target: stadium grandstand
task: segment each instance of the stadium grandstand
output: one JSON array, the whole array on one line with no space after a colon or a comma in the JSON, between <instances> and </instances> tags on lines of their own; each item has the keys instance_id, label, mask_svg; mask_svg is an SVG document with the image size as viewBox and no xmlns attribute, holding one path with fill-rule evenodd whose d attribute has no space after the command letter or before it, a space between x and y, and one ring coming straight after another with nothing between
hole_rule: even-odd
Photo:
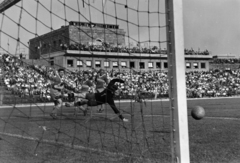
<instances>
[{"instance_id":1,"label":"stadium grandstand","mask_svg":"<svg viewBox=\"0 0 240 163\"><path fill-rule=\"evenodd\" d=\"M160 70L167 71L168 67L167 58L167 53L166 49L155 46L148 46L148 44L142 43L129 43L129 46L125 42L126 37L125 34L126 32L117 25L111 24L107 24L79 22L70 21L68 25L35 38L29 40L29 59L47 59L51 66L57 65L68 69L74 71L81 69L85 70L93 68L94 69L119 70L123 70L127 71L131 69L138 71ZM212 58L208 50L202 51L197 51L185 49L185 57L186 71L209 71L209 63Z\"/></svg>"},{"instance_id":2,"label":"stadium grandstand","mask_svg":"<svg viewBox=\"0 0 240 163\"><path fill-rule=\"evenodd\" d=\"M3 66L0 71L5 73L3 85L7 88L8 91L18 95L21 97L28 97L33 96L35 101L41 102L46 101L51 101L50 94L50 89L51 83L47 80L54 77L54 73L57 69L50 66L46 66L47 64L37 62L33 64L29 64L18 58L12 57L7 54L5 54L0 56ZM194 71L186 72L187 97L190 98L217 97L223 97L236 96L240 94L240 82L239 78L240 74L239 70L230 70L226 68L225 70L218 69L206 71ZM139 81L145 83L142 88L147 93L146 98L150 99L165 98L169 97L168 91L169 87L167 76L167 72L158 71L138 72L112 70L110 71L106 71L110 78L117 74L127 82L121 86L122 96L117 98L127 99L131 99L137 90ZM98 70L94 70L90 69L86 70L81 69L81 70L75 72L76 74L69 72L64 80L72 86L76 85L76 80L79 76L82 79L84 72L98 73ZM131 79L133 82L133 86L129 87L128 83ZM7 96L5 96L3 102L7 104L8 102ZM48 78L44 78L44 74L48 74ZM69 97L65 94L65 101ZM22 101L17 102L21 103Z\"/></svg>"},{"instance_id":3,"label":"stadium grandstand","mask_svg":"<svg viewBox=\"0 0 240 163\"><path fill-rule=\"evenodd\" d=\"M143 0L133 1L111 0L73 0L69 1L63 0L53 1L37 0L33 1L21 0L4 0L0 5L0 51L0 162L22 162L26 163L39 162L51 162L68 163L77 162L90 163L95 162L118 163L153 163L164 162L180 163L199 162L239 162L240 158L239 118L240 72L240 59L232 57L224 58L213 56L210 49L198 50L184 48L183 21L183 7L182 0ZM200 108L207 113L197 120L192 108Z\"/></svg>"}]
</instances>

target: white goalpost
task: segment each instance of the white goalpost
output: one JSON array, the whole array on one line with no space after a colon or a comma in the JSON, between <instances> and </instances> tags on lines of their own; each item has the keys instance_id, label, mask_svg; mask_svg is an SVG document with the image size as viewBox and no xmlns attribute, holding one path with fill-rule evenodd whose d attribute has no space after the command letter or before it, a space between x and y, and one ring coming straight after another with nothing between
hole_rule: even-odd
<instances>
[{"instance_id":1,"label":"white goalpost","mask_svg":"<svg viewBox=\"0 0 240 163\"><path fill-rule=\"evenodd\" d=\"M183 23L183 7L182 0L166 0L166 21L167 27L168 54L168 59L169 67L168 65L169 88L170 110L170 124L172 128L171 131L171 146L172 162L186 163L190 162L189 153L189 145L188 126L187 107L186 98L185 69L184 50L184 46Z\"/></svg>"}]
</instances>

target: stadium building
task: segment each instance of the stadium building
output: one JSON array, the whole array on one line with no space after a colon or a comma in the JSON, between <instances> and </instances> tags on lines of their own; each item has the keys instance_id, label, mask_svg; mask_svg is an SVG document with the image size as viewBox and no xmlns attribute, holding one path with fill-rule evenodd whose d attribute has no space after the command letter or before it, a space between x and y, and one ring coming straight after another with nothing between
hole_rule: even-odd
<instances>
[{"instance_id":1,"label":"stadium building","mask_svg":"<svg viewBox=\"0 0 240 163\"><path fill-rule=\"evenodd\" d=\"M125 37L125 32L123 29L119 29L119 25L78 22L72 21L66 26L62 26L61 28L29 40L29 59L46 59L51 65L64 67L72 71L79 70L79 69L83 70L91 68L112 70L113 69L128 70L131 68L137 71L160 70L166 71L168 67L166 50L163 50L157 47L147 48L143 48L140 46L130 48L126 48ZM196 55L185 55L186 71L209 71L209 63L212 58L212 55Z\"/></svg>"}]
</instances>

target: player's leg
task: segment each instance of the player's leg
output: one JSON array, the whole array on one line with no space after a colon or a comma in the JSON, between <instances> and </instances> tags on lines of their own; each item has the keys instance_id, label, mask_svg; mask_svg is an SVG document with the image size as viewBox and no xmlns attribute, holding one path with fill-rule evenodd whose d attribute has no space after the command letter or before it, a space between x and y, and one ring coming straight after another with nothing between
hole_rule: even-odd
<instances>
[{"instance_id":1,"label":"player's leg","mask_svg":"<svg viewBox=\"0 0 240 163\"><path fill-rule=\"evenodd\" d=\"M79 99L78 101L74 102L75 112L75 113L79 111L77 110L81 110L83 113L85 117L87 113L87 104L88 100L84 99Z\"/></svg>"},{"instance_id":2,"label":"player's leg","mask_svg":"<svg viewBox=\"0 0 240 163\"><path fill-rule=\"evenodd\" d=\"M56 119L58 114L59 114L62 104L62 100L61 97L56 97L54 100L54 106L52 112L51 111L50 116L54 119Z\"/></svg>"},{"instance_id":3,"label":"player's leg","mask_svg":"<svg viewBox=\"0 0 240 163\"><path fill-rule=\"evenodd\" d=\"M86 93L85 96L82 92L82 94L77 94L81 96L75 96L75 93L73 93L70 95L68 96L72 98L71 99L77 98L76 99L76 101L72 101L72 100L68 102L65 103L65 106L68 107L74 107L75 112L75 116L79 110L83 111L84 116L86 116L87 112L87 108L88 100L86 99L80 98L78 97L84 97L86 98Z\"/></svg>"},{"instance_id":4,"label":"player's leg","mask_svg":"<svg viewBox=\"0 0 240 163\"><path fill-rule=\"evenodd\" d=\"M75 100L74 94L72 93L68 93L68 102L74 102Z\"/></svg>"},{"instance_id":5,"label":"player's leg","mask_svg":"<svg viewBox=\"0 0 240 163\"><path fill-rule=\"evenodd\" d=\"M80 100L73 102L66 102L65 105L67 107L77 106L81 106L87 104L88 104L88 100L86 99L80 99Z\"/></svg>"},{"instance_id":6,"label":"player's leg","mask_svg":"<svg viewBox=\"0 0 240 163\"><path fill-rule=\"evenodd\" d=\"M101 113L103 112L106 106L107 105L103 104L99 106L98 107L98 112Z\"/></svg>"},{"instance_id":7,"label":"player's leg","mask_svg":"<svg viewBox=\"0 0 240 163\"><path fill-rule=\"evenodd\" d=\"M75 104L80 101L86 101L82 99L86 99L86 92L82 92L84 93L69 93L68 96L69 99L68 102L65 103L66 108L67 107L78 106L85 105L80 103L79 104ZM81 100L77 100L77 102L73 99L79 99Z\"/></svg>"},{"instance_id":8,"label":"player's leg","mask_svg":"<svg viewBox=\"0 0 240 163\"><path fill-rule=\"evenodd\" d=\"M115 104L113 99L108 99L107 103L110 105L113 110L115 114L117 114L120 119L124 122L128 122L128 119L124 118L123 116L117 108Z\"/></svg>"}]
</instances>

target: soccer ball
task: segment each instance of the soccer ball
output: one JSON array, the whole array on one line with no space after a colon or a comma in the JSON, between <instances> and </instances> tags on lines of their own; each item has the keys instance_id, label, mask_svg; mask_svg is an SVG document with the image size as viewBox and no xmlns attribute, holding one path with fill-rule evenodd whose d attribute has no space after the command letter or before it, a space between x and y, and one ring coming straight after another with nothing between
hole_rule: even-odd
<instances>
[{"instance_id":1,"label":"soccer ball","mask_svg":"<svg viewBox=\"0 0 240 163\"><path fill-rule=\"evenodd\" d=\"M198 120L202 119L205 115L205 111L203 107L199 106L195 106L195 108L194 106L191 112L191 116L195 119Z\"/></svg>"}]
</instances>

